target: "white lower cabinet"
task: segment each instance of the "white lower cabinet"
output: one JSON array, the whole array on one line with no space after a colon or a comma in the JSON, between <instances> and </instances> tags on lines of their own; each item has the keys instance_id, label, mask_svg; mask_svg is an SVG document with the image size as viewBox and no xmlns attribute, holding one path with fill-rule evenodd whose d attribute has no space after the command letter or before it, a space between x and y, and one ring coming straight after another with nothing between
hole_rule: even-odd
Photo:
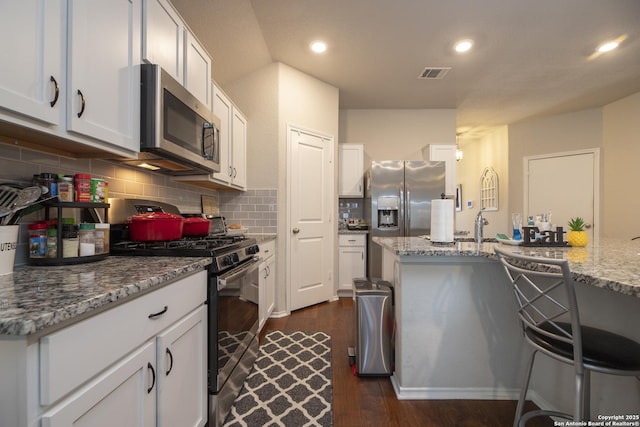
<instances>
[{"instance_id":1,"label":"white lower cabinet","mask_svg":"<svg viewBox=\"0 0 640 427\"><path fill-rule=\"evenodd\" d=\"M154 374L154 367L151 363L155 356L155 343L151 340L103 373L42 416L42 427L74 427L147 426L156 426L156 379L157 373Z\"/></svg>"},{"instance_id":2,"label":"white lower cabinet","mask_svg":"<svg viewBox=\"0 0 640 427\"><path fill-rule=\"evenodd\" d=\"M9 380L0 382L0 424L34 427L172 426L199 427L207 423L207 329L206 300L207 272L201 271L170 284L37 339L0 337L0 374L3 378L11 372Z\"/></svg>"},{"instance_id":3,"label":"white lower cabinet","mask_svg":"<svg viewBox=\"0 0 640 427\"><path fill-rule=\"evenodd\" d=\"M343 291L352 290L352 284L353 278L366 276L366 234L341 234L339 237L339 285L338 289Z\"/></svg>"},{"instance_id":4,"label":"white lower cabinet","mask_svg":"<svg viewBox=\"0 0 640 427\"><path fill-rule=\"evenodd\" d=\"M157 400L158 406L157 417L157 427L183 426L188 427L203 426L207 421L207 372L206 345L206 307L201 307L195 311L157 337Z\"/></svg>"},{"instance_id":5,"label":"white lower cabinet","mask_svg":"<svg viewBox=\"0 0 640 427\"><path fill-rule=\"evenodd\" d=\"M259 320L259 327L261 330L267 320L275 308L276 278L276 268L275 245L275 239L260 246L263 260L260 266L260 279Z\"/></svg>"}]
</instances>

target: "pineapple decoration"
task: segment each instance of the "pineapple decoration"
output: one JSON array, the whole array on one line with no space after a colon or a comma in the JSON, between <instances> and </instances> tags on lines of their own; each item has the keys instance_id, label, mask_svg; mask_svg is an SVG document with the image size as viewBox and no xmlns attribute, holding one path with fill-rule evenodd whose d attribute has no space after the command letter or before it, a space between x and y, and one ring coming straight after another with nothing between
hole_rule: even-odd
<instances>
[{"instance_id":1,"label":"pineapple decoration","mask_svg":"<svg viewBox=\"0 0 640 427\"><path fill-rule=\"evenodd\" d=\"M568 223L570 230L567 235L567 241L570 246L577 247L583 247L587 245L588 241L588 237L587 233L584 229L585 225L583 218L579 217L571 218Z\"/></svg>"}]
</instances>

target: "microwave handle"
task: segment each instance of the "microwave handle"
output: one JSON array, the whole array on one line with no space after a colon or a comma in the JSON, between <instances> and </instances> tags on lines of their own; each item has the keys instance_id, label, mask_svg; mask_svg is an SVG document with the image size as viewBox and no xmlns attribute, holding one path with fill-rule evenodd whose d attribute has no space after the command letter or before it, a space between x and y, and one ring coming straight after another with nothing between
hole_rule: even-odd
<instances>
[{"instance_id":1,"label":"microwave handle","mask_svg":"<svg viewBox=\"0 0 640 427\"><path fill-rule=\"evenodd\" d=\"M216 132L217 130L214 123L204 121L203 125L202 134L202 149L203 157L208 160L213 160L215 152L215 144ZM212 140L210 152L207 153L205 149L206 145L206 140L210 137Z\"/></svg>"}]
</instances>

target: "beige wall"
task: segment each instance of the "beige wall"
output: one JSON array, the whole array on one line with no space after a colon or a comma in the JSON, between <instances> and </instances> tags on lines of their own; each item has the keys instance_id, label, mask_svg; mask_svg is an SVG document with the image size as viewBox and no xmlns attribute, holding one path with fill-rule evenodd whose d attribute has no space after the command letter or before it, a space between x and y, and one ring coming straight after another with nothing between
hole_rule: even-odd
<instances>
[{"instance_id":1,"label":"beige wall","mask_svg":"<svg viewBox=\"0 0 640 427\"><path fill-rule=\"evenodd\" d=\"M374 109L340 110L340 126L339 143L363 143L366 154L369 160L423 160L422 149L429 144L454 144L456 129L456 109L410 109L396 110Z\"/></svg>"},{"instance_id":2,"label":"beige wall","mask_svg":"<svg viewBox=\"0 0 640 427\"><path fill-rule=\"evenodd\" d=\"M498 176L499 189L498 200L498 210L485 212L484 217L489 223L484 229L484 237L495 237L496 233L502 233L510 235L511 230L510 213L515 211L510 208L508 196L510 187L509 170L508 128L504 126L496 129L489 134L473 139L460 138L460 146L464 155L463 159L457 162L457 181L462 187L462 211L456 213L456 230L473 232L475 219L480 207L480 179L485 168L489 167L493 168ZM472 208L467 207L467 201L472 201Z\"/></svg>"},{"instance_id":3,"label":"beige wall","mask_svg":"<svg viewBox=\"0 0 640 427\"><path fill-rule=\"evenodd\" d=\"M273 63L244 78L226 86L225 90L247 117L249 123L247 153L248 185L250 189L276 188L277 192L277 234L282 237L277 240L277 249L278 253L277 266L276 312L286 312L288 308L286 297L287 286L286 281L286 244L289 233L287 229L288 214L286 185L287 153L287 125L291 124L306 129L334 137L334 165L337 165L337 149L339 97L338 89L281 63ZM334 192L337 202L337 167L335 167ZM335 263L333 277L337 277L337 263Z\"/></svg>"},{"instance_id":4,"label":"beige wall","mask_svg":"<svg viewBox=\"0 0 640 427\"><path fill-rule=\"evenodd\" d=\"M602 137L603 133L602 114L602 107L569 113L513 124L509 126L508 138L509 142L509 184L508 203L511 211L524 211L524 173L523 158L528 156L596 148L602 149L603 145ZM601 166L601 177L604 176ZM602 217L602 206L599 213Z\"/></svg>"},{"instance_id":5,"label":"beige wall","mask_svg":"<svg viewBox=\"0 0 640 427\"><path fill-rule=\"evenodd\" d=\"M604 151L603 160L604 178L602 195L601 199L603 208L601 230L601 236L627 238L640 236L640 224L638 220L638 213L640 209L640 200L637 196L637 186L640 181L640 168L638 162L640 158L640 92L607 105L603 109L603 139Z\"/></svg>"}]
</instances>

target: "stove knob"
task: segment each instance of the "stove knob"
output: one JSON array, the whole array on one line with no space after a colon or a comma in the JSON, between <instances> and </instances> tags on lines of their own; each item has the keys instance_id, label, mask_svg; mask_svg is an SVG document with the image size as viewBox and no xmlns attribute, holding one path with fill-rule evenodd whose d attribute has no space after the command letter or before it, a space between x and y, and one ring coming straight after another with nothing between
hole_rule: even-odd
<instances>
[{"instance_id":1,"label":"stove knob","mask_svg":"<svg viewBox=\"0 0 640 427\"><path fill-rule=\"evenodd\" d=\"M226 255L223 260L224 264L224 265L229 266L234 265L235 262L237 262L237 255L235 254L229 254L231 255Z\"/></svg>"},{"instance_id":2,"label":"stove knob","mask_svg":"<svg viewBox=\"0 0 640 427\"><path fill-rule=\"evenodd\" d=\"M258 245L254 245L247 248L247 253L251 255L254 255L258 253L259 251L259 247Z\"/></svg>"}]
</instances>

